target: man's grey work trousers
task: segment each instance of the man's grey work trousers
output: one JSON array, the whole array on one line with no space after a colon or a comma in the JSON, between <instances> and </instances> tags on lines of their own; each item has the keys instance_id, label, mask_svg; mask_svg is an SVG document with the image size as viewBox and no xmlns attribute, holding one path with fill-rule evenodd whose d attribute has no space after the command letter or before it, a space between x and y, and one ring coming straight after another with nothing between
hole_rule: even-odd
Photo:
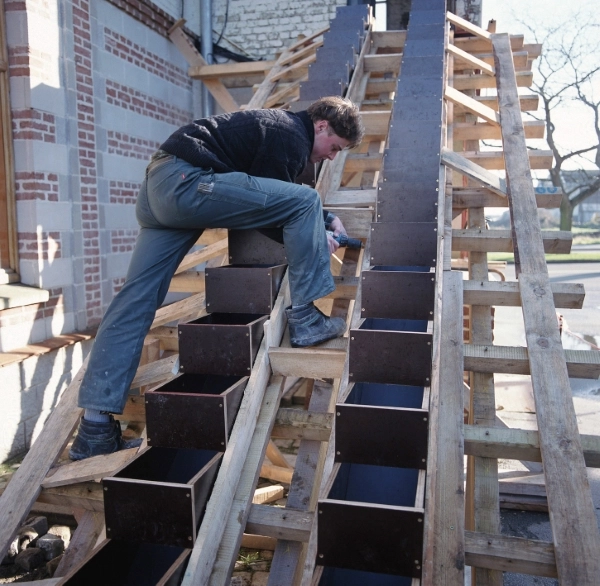
<instances>
[{"instance_id":1,"label":"man's grey work trousers","mask_svg":"<svg viewBox=\"0 0 600 586\"><path fill-rule=\"evenodd\" d=\"M144 341L157 309L163 302L176 269L186 254L206 228L251 229L282 227L287 258L292 303L296 305L309 302L329 294L335 288L330 271L330 260L319 193L308 187L277 180L254 177L238 172L219 174L206 169L196 168L173 156L167 156L150 164L140 190L136 208L137 219L141 226L124 285L107 310L97 334L79 394L79 407L122 414L130 385L137 369Z\"/></svg>"}]
</instances>

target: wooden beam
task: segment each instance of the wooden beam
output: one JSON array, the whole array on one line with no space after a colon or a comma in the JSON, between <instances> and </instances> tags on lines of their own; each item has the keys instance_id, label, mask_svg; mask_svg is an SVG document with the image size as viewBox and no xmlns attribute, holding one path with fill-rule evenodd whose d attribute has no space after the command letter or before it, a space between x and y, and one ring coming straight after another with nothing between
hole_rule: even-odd
<instances>
[{"instance_id":1,"label":"wooden beam","mask_svg":"<svg viewBox=\"0 0 600 586\"><path fill-rule=\"evenodd\" d=\"M222 78L250 75L260 73L264 74L273 67L276 61L253 61L249 62L239 62L219 64L194 65L189 68L188 73L191 78L198 79L203 81L208 78Z\"/></svg>"},{"instance_id":2,"label":"wooden beam","mask_svg":"<svg viewBox=\"0 0 600 586\"><path fill-rule=\"evenodd\" d=\"M334 378L340 378L343 371L346 354L345 350L314 347L315 348L269 348L269 355L273 373L281 375L315 379Z\"/></svg>"},{"instance_id":3,"label":"wooden beam","mask_svg":"<svg viewBox=\"0 0 600 586\"><path fill-rule=\"evenodd\" d=\"M489 53L491 49L491 44L487 39L483 39L476 37L455 37L454 44L467 52L472 54L483 53ZM518 35L510 35L510 42L512 51L525 49L523 33Z\"/></svg>"},{"instance_id":4,"label":"wooden beam","mask_svg":"<svg viewBox=\"0 0 600 586\"><path fill-rule=\"evenodd\" d=\"M495 174L490 172L461 155L447 148L442 148L442 163L454 170L476 181L500 196L506 196L506 185L504 180L500 178Z\"/></svg>"},{"instance_id":5,"label":"wooden beam","mask_svg":"<svg viewBox=\"0 0 600 586\"><path fill-rule=\"evenodd\" d=\"M528 95L519 95L519 106L522 111L537 111L539 104L539 96L536 94L532 94ZM497 111L498 107L498 103L497 96L475 96L473 99ZM457 104L455 107L455 114L462 114L466 111L462 106Z\"/></svg>"},{"instance_id":6,"label":"wooden beam","mask_svg":"<svg viewBox=\"0 0 600 586\"><path fill-rule=\"evenodd\" d=\"M527 348L523 347L516 347L468 344L465 348L465 370L478 372L520 374L530 374L529 355ZM568 376L576 378L597 379L600 375L600 352L596 351L572 350L565 350L565 357Z\"/></svg>"},{"instance_id":7,"label":"wooden beam","mask_svg":"<svg viewBox=\"0 0 600 586\"><path fill-rule=\"evenodd\" d=\"M361 117L366 135L381 135L385 136L388 134L391 115L390 110L374 110L372 111L361 111Z\"/></svg>"},{"instance_id":8,"label":"wooden beam","mask_svg":"<svg viewBox=\"0 0 600 586\"><path fill-rule=\"evenodd\" d=\"M464 301L466 305L513 306L521 306L521 301L518 282L506 282L466 280L464 284ZM584 286L580 284L570 283L551 283L551 289L556 307L574 309L582 309L585 295Z\"/></svg>"},{"instance_id":9,"label":"wooden beam","mask_svg":"<svg viewBox=\"0 0 600 586\"><path fill-rule=\"evenodd\" d=\"M476 532L465 531L465 564L475 567L485 568L514 573L528 574L537 576L556 577L556 563L553 544L551 543L528 539Z\"/></svg>"},{"instance_id":10,"label":"wooden beam","mask_svg":"<svg viewBox=\"0 0 600 586\"><path fill-rule=\"evenodd\" d=\"M450 271L437 271L443 274L443 281L441 313L442 332L434 346L429 424L429 451L427 467L427 481L424 548L423 583L450 586L462 586L464 582L464 521L465 517L463 457L463 371L462 274Z\"/></svg>"},{"instance_id":11,"label":"wooden beam","mask_svg":"<svg viewBox=\"0 0 600 586\"><path fill-rule=\"evenodd\" d=\"M504 196L500 196L485 188L467 188L453 187L453 208L488 207L497 207L508 208L508 199ZM555 193L535 193L537 208L559 208L562 198L562 190L557 189Z\"/></svg>"},{"instance_id":12,"label":"wooden beam","mask_svg":"<svg viewBox=\"0 0 600 586\"><path fill-rule=\"evenodd\" d=\"M486 75L478 74L459 74L454 76L454 83L453 87L460 91L490 88L495 88L496 86L495 78ZM519 72L516 72L516 80L518 87L530 87L533 83L533 73L530 71L523 71Z\"/></svg>"},{"instance_id":13,"label":"wooden beam","mask_svg":"<svg viewBox=\"0 0 600 586\"><path fill-rule=\"evenodd\" d=\"M495 427L465 426L465 454L491 458L510 459L531 462L542 462L540 449L539 434L537 430L530 430ZM600 436L594 435L580 435L586 467L600 468Z\"/></svg>"},{"instance_id":14,"label":"wooden beam","mask_svg":"<svg viewBox=\"0 0 600 586\"><path fill-rule=\"evenodd\" d=\"M480 27L448 11L447 16L447 20L452 24L467 32L472 34L481 39L489 43L491 40L491 34Z\"/></svg>"},{"instance_id":15,"label":"wooden beam","mask_svg":"<svg viewBox=\"0 0 600 586\"><path fill-rule=\"evenodd\" d=\"M453 128L453 140L501 140L501 131L498 124L483 123L477 122L475 123L454 123ZM525 137L528 139L542 139L545 135L545 125L544 121L528 121L524 123ZM479 101L473 100L479 104Z\"/></svg>"},{"instance_id":16,"label":"wooden beam","mask_svg":"<svg viewBox=\"0 0 600 586\"><path fill-rule=\"evenodd\" d=\"M328 194L324 206L360 207L375 206L377 194L377 189L355 189L351 190L343 189Z\"/></svg>"},{"instance_id":17,"label":"wooden beam","mask_svg":"<svg viewBox=\"0 0 600 586\"><path fill-rule=\"evenodd\" d=\"M223 239L210 244L199 250L190 253L186 255L176 270L175 275L179 274L205 262L211 259L227 253L228 249L228 242L227 237Z\"/></svg>"},{"instance_id":18,"label":"wooden beam","mask_svg":"<svg viewBox=\"0 0 600 586\"><path fill-rule=\"evenodd\" d=\"M364 60L364 67L365 72L374 73L386 73L390 72L397 75L400 69L402 57L401 52L396 54L366 54Z\"/></svg>"},{"instance_id":19,"label":"wooden beam","mask_svg":"<svg viewBox=\"0 0 600 586\"><path fill-rule=\"evenodd\" d=\"M205 289L204 271L185 271L178 274L173 277L169 285L169 292L203 293Z\"/></svg>"},{"instance_id":20,"label":"wooden beam","mask_svg":"<svg viewBox=\"0 0 600 586\"><path fill-rule=\"evenodd\" d=\"M465 109L488 122L492 125L499 126L499 117L496 111L467 95L450 86L446 86L444 97L454 104L460 104Z\"/></svg>"},{"instance_id":21,"label":"wooden beam","mask_svg":"<svg viewBox=\"0 0 600 586\"><path fill-rule=\"evenodd\" d=\"M372 44L372 49L375 53L379 49L386 49L390 48L397 49L402 49L406 43L407 30L395 30L393 31L372 31L371 34L373 43Z\"/></svg>"},{"instance_id":22,"label":"wooden beam","mask_svg":"<svg viewBox=\"0 0 600 586\"><path fill-rule=\"evenodd\" d=\"M509 196L512 217L519 219L513 223L515 249L536 412L553 536L559 582L593 586L600 575L600 536L580 441L565 357L560 337L552 295L546 294L550 290L542 234L538 219L520 111L515 105L518 92L508 35L495 33L492 38L496 66L500 112Z\"/></svg>"},{"instance_id":23,"label":"wooden beam","mask_svg":"<svg viewBox=\"0 0 600 586\"><path fill-rule=\"evenodd\" d=\"M301 439L321 441L329 441L332 428L333 418L333 413L321 413L291 408L279 408L273 429L270 436L274 438L291 439Z\"/></svg>"},{"instance_id":24,"label":"wooden beam","mask_svg":"<svg viewBox=\"0 0 600 586\"><path fill-rule=\"evenodd\" d=\"M454 229L452 232L452 251L505 252L513 252L513 242L510 230L486 230L468 229L464 230ZM547 254L567 254L571 252L572 238L572 233L566 231L548 230L541 233L543 246L543 251Z\"/></svg>"},{"instance_id":25,"label":"wooden beam","mask_svg":"<svg viewBox=\"0 0 600 586\"><path fill-rule=\"evenodd\" d=\"M482 70L480 71L486 75L495 76L493 67L481 59L451 44L448 44L447 49L448 53L452 55L456 61L466 65L468 69ZM455 64L455 69L457 68Z\"/></svg>"},{"instance_id":26,"label":"wooden beam","mask_svg":"<svg viewBox=\"0 0 600 586\"><path fill-rule=\"evenodd\" d=\"M252 504L246 527L247 532L292 541L307 542L309 538L314 516L314 512L306 511L297 511L285 508Z\"/></svg>"},{"instance_id":27,"label":"wooden beam","mask_svg":"<svg viewBox=\"0 0 600 586\"><path fill-rule=\"evenodd\" d=\"M471 151L461 153L464 157L481 167L488 170L503 170L505 167L505 157L503 151L491 151L475 152ZM532 169L550 169L553 164L553 153L549 150L528 150L527 155L529 159L529 164Z\"/></svg>"}]
</instances>

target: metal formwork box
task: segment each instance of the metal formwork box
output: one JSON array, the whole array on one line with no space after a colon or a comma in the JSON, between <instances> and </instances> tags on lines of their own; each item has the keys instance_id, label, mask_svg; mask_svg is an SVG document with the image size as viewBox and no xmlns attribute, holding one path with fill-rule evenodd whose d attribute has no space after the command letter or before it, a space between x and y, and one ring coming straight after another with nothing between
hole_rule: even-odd
<instances>
[{"instance_id":1,"label":"metal formwork box","mask_svg":"<svg viewBox=\"0 0 600 586\"><path fill-rule=\"evenodd\" d=\"M148 432L147 445L171 448L202 449L224 451L249 377L190 374L185 374L158 388L145 393L146 420Z\"/></svg>"},{"instance_id":2,"label":"metal formwork box","mask_svg":"<svg viewBox=\"0 0 600 586\"><path fill-rule=\"evenodd\" d=\"M362 317L420 320L431 320L433 315L435 296L435 274L428 271L417 272L415 267L397 267L375 266L369 270L362 273L361 293Z\"/></svg>"},{"instance_id":3,"label":"metal formwork box","mask_svg":"<svg viewBox=\"0 0 600 586\"><path fill-rule=\"evenodd\" d=\"M287 264L287 259L283 242L283 234L281 229L266 229L262 230L228 230L228 239L229 259L231 264Z\"/></svg>"},{"instance_id":4,"label":"metal formwork box","mask_svg":"<svg viewBox=\"0 0 600 586\"><path fill-rule=\"evenodd\" d=\"M71 586L150 586L176 586L180 584L191 550L186 548L143 543L126 542L110 539L103 542L96 548L61 581L60 585Z\"/></svg>"},{"instance_id":5,"label":"metal formwork box","mask_svg":"<svg viewBox=\"0 0 600 586\"><path fill-rule=\"evenodd\" d=\"M349 361L350 369L349 382L372 382L421 386L430 385L432 351L432 335L426 332L427 322L418 320L391 320L367 318L359 328L350 330Z\"/></svg>"},{"instance_id":6,"label":"metal formwork box","mask_svg":"<svg viewBox=\"0 0 600 586\"><path fill-rule=\"evenodd\" d=\"M230 313L267 314L271 312L285 272L287 265L259 264L247 264L241 265L233 264L229 266L205 268L206 303L207 311L211 313L219 312Z\"/></svg>"},{"instance_id":7,"label":"metal formwork box","mask_svg":"<svg viewBox=\"0 0 600 586\"><path fill-rule=\"evenodd\" d=\"M131 462L109 477L103 479L105 516L107 536L116 539L191 548L196 538L196 532L204 512L223 452L152 447L144 450Z\"/></svg>"},{"instance_id":8,"label":"metal formwork box","mask_svg":"<svg viewBox=\"0 0 600 586\"><path fill-rule=\"evenodd\" d=\"M424 514L423 509L414 507L419 470L398 468L353 464L341 464L327 498L318 502L317 553L316 561L320 565L370 572L399 575L417 578L421 577L421 568Z\"/></svg>"},{"instance_id":9,"label":"metal formwork box","mask_svg":"<svg viewBox=\"0 0 600 586\"><path fill-rule=\"evenodd\" d=\"M427 460L428 428L429 412L421 408L423 397L423 387L369 383L356 383L342 404L336 404L335 447L335 461L340 462L409 468L425 469ZM357 429L361 430L360 434L355 433Z\"/></svg>"},{"instance_id":10,"label":"metal formwork box","mask_svg":"<svg viewBox=\"0 0 600 586\"><path fill-rule=\"evenodd\" d=\"M371 232L370 265L405 266L410 265L432 267L436 267L437 251L437 222L382 222L371 224Z\"/></svg>"},{"instance_id":11,"label":"metal formwork box","mask_svg":"<svg viewBox=\"0 0 600 586\"><path fill-rule=\"evenodd\" d=\"M269 315L243 314L213 313L191 322L178 325L180 368L181 373L204 374L218 373L225 376L244 376L249 374L263 336L263 326Z\"/></svg>"}]
</instances>

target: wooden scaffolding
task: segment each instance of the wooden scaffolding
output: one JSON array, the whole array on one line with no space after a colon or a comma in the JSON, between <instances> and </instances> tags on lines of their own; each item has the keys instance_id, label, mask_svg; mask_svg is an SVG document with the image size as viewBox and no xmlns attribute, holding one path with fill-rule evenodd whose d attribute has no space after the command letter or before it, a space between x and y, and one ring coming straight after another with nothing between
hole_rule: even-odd
<instances>
[{"instance_id":1,"label":"wooden scaffolding","mask_svg":"<svg viewBox=\"0 0 600 586\"><path fill-rule=\"evenodd\" d=\"M337 290L319 303L324 312L347 319L351 331L346 337L307 349L292 349L285 331L285 308L290 302L285 278L274 302L194 541L178 559L178 575L184 585L227 585L245 533L277 539L269 580L273 586L343 583L328 577L321 515L342 465L333 440L340 409L359 377L350 367L354 335L370 317L365 279L375 265L399 265L398 250L435 250L434 262L421 272L432 282L428 287L393 291L390 298L407 314L388 313L396 318L423 320L426 330L406 338L406 353L418 341L429 345L429 367L414 380L423 388L420 407L408 409L426 420L422 464L417 465L411 506L394 506L383 516L398 527L392 513L408 514L406 542L418 542L411 572L402 574L412 584L463 586L465 565L472 566L473 584L501 584L504 571L556 577L564 585L595 586L600 575L600 538L585 468L600 466L600 437L579 435L568 376L599 378L600 360L598 352L566 351L562 348L555 307L582 307L582 285L549 283L544 253L570 251L571 234L539 229L537 207L559 207L561 194L535 195L530 169L550 167L552 158L548 151L527 151L527 139L543 137L543 124L522 121L521 111L537 108L536 96L518 92L532 84L531 66L542 47L525 44L523 37L486 31L445 11L443 0L423 0L412 14L408 31L373 32L369 14L338 12L339 23L294 43L272 63L207 65L177 23L169 35L190 63L190 76L204 82L223 111L266 107L299 108L311 98L317 72L335 67L327 59L328 43L346 34L351 58L342 63L349 76L339 82L340 91L360 106L367 134L360 147L324 163L315 182L325 207L339 215L351 236L364 240L363 250L340 249L331 260ZM0 558L30 510L58 510L77 515L78 527L51 584L79 584L70 580L106 543L103 478L112 477L136 458L136 449L73 463L64 457L81 413L75 403L85 364L65 392L27 456L0 496ZM225 230L207 230L177 271L169 290L191 295L157 311L122 420L128 423L128 434L145 436L145 394L179 377L179 325L207 317L205 273L232 262L246 262ZM432 94L424 81L429 63L441 70L437 143L428 143L429 126L414 126L414 148L430 148L433 163L426 169L436 186L426 202L436 210L428 222L407 218L380 195L385 182L399 181L393 131L403 124L402 108ZM553 540L546 542L500 535L498 458L542 462ZM493 373L530 373L536 404L537 432L496 426ZM528 347L493 346L493 306L522 306ZM252 503L259 475L290 484L285 508ZM515 250L516 282L490 280L487 252ZM293 380L311 380L304 410L280 406L280 399ZM489 230L485 224L484 207L510 207L512 230ZM301 440L293 471L271 440L278 438ZM254 95L244 107L237 104L228 89L255 83ZM427 296L432 310L425 318L415 306L414 295ZM501 140L502 151L480 151L480 140ZM443 43L441 54L429 53L429 35ZM349 571L374 571L359 559ZM469 331L464 342L463 308L467 308ZM464 372L469 373L469 401L465 402ZM177 584L174 572L157 584ZM375 362L374 367L393 369L393 365ZM493 172L505 170L506 180Z\"/></svg>"}]
</instances>

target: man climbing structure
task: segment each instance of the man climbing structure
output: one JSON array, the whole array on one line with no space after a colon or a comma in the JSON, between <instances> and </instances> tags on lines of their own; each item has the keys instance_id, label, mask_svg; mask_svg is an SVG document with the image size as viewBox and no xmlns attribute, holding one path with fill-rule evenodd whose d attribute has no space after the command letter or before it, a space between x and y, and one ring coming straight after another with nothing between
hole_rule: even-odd
<instances>
[{"instance_id":1,"label":"man climbing structure","mask_svg":"<svg viewBox=\"0 0 600 586\"><path fill-rule=\"evenodd\" d=\"M333 214L323 211L319 195L313 188L293 183L309 162L318 163L360 143L364 132L358 108L349 100L338 97L324 97L297 113L274 109L240 111L197 120L173 133L152 157L138 195L136 214L140 229L124 285L109 307L99 328L79 393L79 406L85 410L69 454L71 459L78 460L134 446L142 440L123 441L118 423L111 414L123 412L130 386L138 366L144 340L157 310L164 300L171 280L181 261L206 228L250 229L282 228L288 266L292 306L286 309L292 347L307 347L343 335L346 325L344 319L325 316L312 303L335 289L328 256L339 246L326 229L337 235L346 233L342 222Z\"/></svg>"}]
</instances>

